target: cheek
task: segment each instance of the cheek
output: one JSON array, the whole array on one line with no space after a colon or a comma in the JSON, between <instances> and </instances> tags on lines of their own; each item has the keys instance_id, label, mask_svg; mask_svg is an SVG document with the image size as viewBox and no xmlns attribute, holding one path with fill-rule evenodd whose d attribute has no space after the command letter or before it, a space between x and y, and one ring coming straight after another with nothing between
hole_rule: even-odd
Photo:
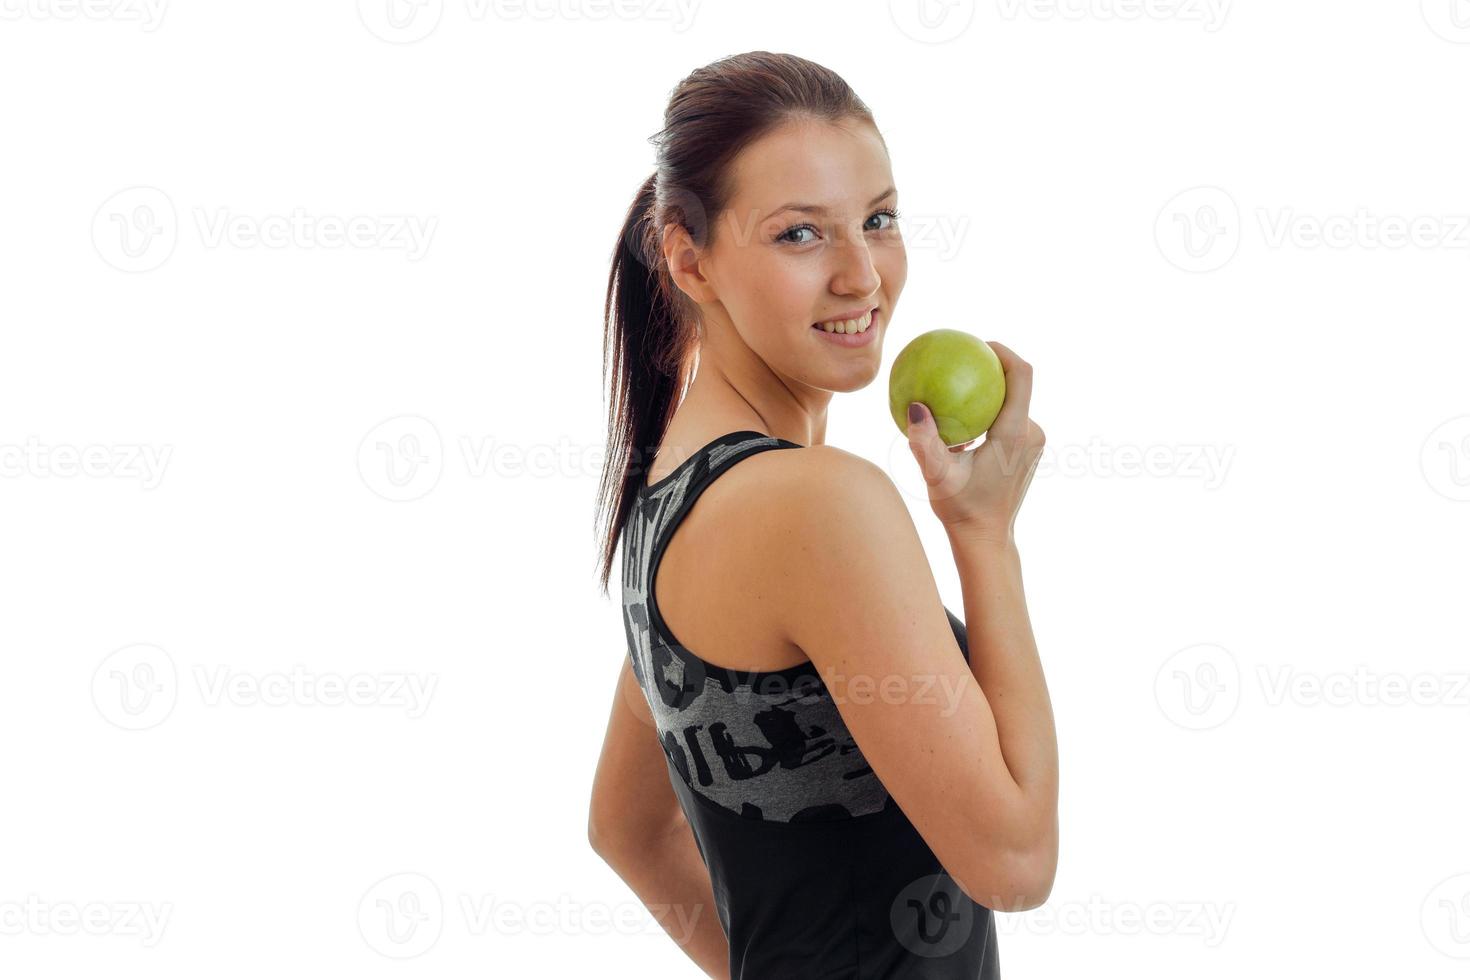
<instances>
[{"instance_id":1,"label":"cheek","mask_svg":"<svg viewBox=\"0 0 1470 980\"><path fill-rule=\"evenodd\" d=\"M875 262L875 266L887 290L891 293L897 293L906 281L908 265L906 251L901 244L891 249L885 250Z\"/></svg>"},{"instance_id":2,"label":"cheek","mask_svg":"<svg viewBox=\"0 0 1470 980\"><path fill-rule=\"evenodd\" d=\"M751 302L758 304L765 322L776 323L805 320L810 315L815 303L819 302L827 281L825 272L818 263L800 263L774 261L765 264L753 285Z\"/></svg>"}]
</instances>

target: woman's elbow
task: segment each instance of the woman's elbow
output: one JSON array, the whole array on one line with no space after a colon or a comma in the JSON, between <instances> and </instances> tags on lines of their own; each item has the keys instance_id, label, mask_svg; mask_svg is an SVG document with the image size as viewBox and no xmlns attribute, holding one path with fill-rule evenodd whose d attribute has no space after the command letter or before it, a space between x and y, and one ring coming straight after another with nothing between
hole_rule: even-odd
<instances>
[{"instance_id":1,"label":"woman's elbow","mask_svg":"<svg viewBox=\"0 0 1470 980\"><path fill-rule=\"evenodd\" d=\"M589 846L600 857L609 862L626 851L626 826L614 819L601 817L595 809L588 815L587 834Z\"/></svg>"},{"instance_id":2,"label":"woman's elbow","mask_svg":"<svg viewBox=\"0 0 1470 980\"><path fill-rule=\"evenodd\" d=\"M981 869L968 879L955 876L961 888L972 900L994 911L1007 912L1021 912L1036 908L1047 902L1053 887L1057 865L1055 849L1013 853L1006 860L997 862L992 855L980 862ZM968 887L968 882L975 882L976 888Z\"/></svg>"},{"instance_id":3,"label":"woman's elbow","mask_svg":"<svg viewBox=\"0 0 1470 980\"><path fill-rule=\"evenodd\" d=\"M1049 899L1054 883L1057 863L1054 850L1049 856L1044 854L1032 856L1023 863L1023 867L1018 879L1022 887L1011 897L1010 906L999 911L1016 912L1027 911L1041 906Z\"/></svg>"}]
</instances>

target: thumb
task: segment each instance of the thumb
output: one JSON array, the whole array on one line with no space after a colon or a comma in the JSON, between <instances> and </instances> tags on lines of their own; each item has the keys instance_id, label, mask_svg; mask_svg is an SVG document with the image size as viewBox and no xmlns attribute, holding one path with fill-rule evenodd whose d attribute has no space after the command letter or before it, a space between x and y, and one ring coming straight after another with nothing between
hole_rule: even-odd
<instances>
[{"instance_id":1,"label":"thumb","mask_svg":"<svg viewBox=\"0 0 1470 980\"><path fill-rule=\"evenodd\" d=\"M918 401L909 403L907 433L910 447L919 465L926 483L933 485L942 478L946 454L937 450L939 441L936 424L926 405Z\"/></svg>"},{"instance_id":2,"label":"thumb","mask_svg":"<svg viewBox=\"0 0 1470 980\"><path fill-rule=\"evenodd\" d=\"M921 437L931 418L926 406L921 402L915 401L908 404L908 424L907 429L910 439L915 439Z\"/></svg>"}]
</instances>

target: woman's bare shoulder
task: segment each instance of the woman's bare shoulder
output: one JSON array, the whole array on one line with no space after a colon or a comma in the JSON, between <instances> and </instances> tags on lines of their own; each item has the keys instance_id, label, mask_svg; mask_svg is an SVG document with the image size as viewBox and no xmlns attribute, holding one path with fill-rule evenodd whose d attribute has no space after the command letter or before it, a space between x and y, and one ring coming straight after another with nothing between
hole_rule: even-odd
<instances>
[{"instance_id":1,"label":"woman's bare shoulder","mask_svg":"<svg viewBox=\"0 0 1470 980\"><path fill-rule=\"evenodd\" d=\"M770 470L771 478L782 482L784 489L817 492L847 489L860 495L876 487L893 487L893 482L889 474L881 467L864 457L832 445L821 444L762 455L781 457Z\"/></svg>"}]
</instances>

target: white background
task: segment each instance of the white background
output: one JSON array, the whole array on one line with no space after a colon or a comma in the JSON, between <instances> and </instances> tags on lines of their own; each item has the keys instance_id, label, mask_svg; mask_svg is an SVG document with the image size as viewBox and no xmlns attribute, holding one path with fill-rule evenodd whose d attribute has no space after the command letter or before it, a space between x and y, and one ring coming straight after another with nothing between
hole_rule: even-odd
<instances>
[{"instance_id":1,"label":"white background","mask_svg":"<svg viewBox=\"0 0 1470 980\"><path fill-rule=\"evenodd\" d=\"M1061 869L1046 907L998 919L1004 975L1018 977L1463 976L1470 956L1470 839L1465 836L1470 449L1467 318L1470 7L1464 0L1308 2L959 0L914 2L637 2L608 6L432 0L394 27L383 4L1 0L3 345L0 349L0 601L6 625L0 711L9 791L0 810L0 970L8 976L694 977L698 973L585 841L587 797L625 645L619 605L594 586L593 502L605 432L600 319L610 253L672 88L693 68L744 49L791 51L838 70L873 109L893 155L911 267L879 379L834 402L828 441L880 463L911 489L915 465L885 408L887 367L909 337L944 326L1003 341L1036 366L1033 412L1049 443L1017 526L1030 608L1056 711L1063 775ZM909 495L947 606L964 605L940 525Z\"/></svg>"}]
</instances>

